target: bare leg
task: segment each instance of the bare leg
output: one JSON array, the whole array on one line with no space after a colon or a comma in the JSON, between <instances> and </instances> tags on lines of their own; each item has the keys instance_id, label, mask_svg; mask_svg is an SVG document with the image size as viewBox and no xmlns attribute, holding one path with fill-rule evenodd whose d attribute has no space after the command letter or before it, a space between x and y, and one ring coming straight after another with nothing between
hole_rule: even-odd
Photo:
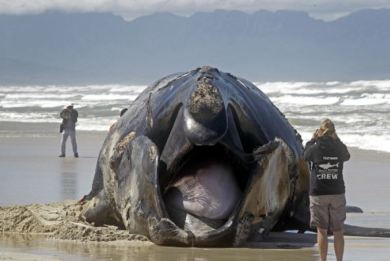
<instances>
[{"instance_id":1,"label":"bare leg","mask_svg":"<svg viewBox=\"0 0 390 261\"><path fill-rule=\"evenodd\" d=\"M327 257L328 245L327 231L326 229L322 229L318 227L317 228L317 240L319 248L320 256L321 261L326 261Z\"/></svg>"},{"instance_id":2,"label":"bare leg","mask_svg":"<svg viewBox=\"0 0 390 261\"><path fill-rule=\"evenodd\" d=\"M344 237L343 230L339 231L335 231L333 232L334 236L334 246L336 258L337 261L341 261L343 260L344 246Z\"/></svg>"}]
</instances>

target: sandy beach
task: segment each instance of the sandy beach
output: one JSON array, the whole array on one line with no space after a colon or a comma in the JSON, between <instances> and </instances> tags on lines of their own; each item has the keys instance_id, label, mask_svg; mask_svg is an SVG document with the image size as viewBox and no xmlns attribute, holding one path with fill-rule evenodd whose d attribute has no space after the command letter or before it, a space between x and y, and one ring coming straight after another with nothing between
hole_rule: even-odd
<instances>
[{"instance_id":1,"label":"sandy beach","mask_svg":"<svg viewBox=\"0 0 390 261\"><path fill-rule=\"evenodd\" d=\"M79 131L77 135L80 157L77 159L72 156L70 142L67 147L67 158L58 158L60 137L57 124L1 123L0 130L0 212L12 205L43 204L66 201L70 204L90 191L97 157L105 136L105 132L95 132ZM37 235L25 235L4 233L4 216L0 217L3 225L0 229L0 260L172 260L318 260L318 253L313 234L306 234L299 237L287 238L282 234L272 234L268 242L248 244L245 248L229 249L174 248L156 246L140 237L132 236L113 242L90 242L81 238L69 238L55 239ZM361 150L350 148L352 159L345 164L345 178L347 189L347 200L349 205L359 206L364 210L363 214L348 214L347 223L360 226L390 228L390 206L387 200L390 195L389 185L390 154ZM390 255L390 239L376 238L346 237L345 260L387 260ZM332 246L330 245L328 260L335 260ZM30 205L30 208L38 207L41 205Z\"/></svg>"}]
</instances>

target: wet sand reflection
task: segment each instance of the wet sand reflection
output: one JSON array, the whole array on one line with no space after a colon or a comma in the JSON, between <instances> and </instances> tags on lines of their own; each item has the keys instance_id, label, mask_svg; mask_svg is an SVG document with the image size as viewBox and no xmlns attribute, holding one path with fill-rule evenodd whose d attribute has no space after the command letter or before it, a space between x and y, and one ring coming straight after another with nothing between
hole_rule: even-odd
<instances>
[{"instance_id":1,"label":"wet sand reflection","mask_svg":"<svg viewBox=\"0 0 390 261\"><path fill-rule=\"evenodd\" d=\"M78 180L77 176L78 162L77 160L70 162L68 160L64 160L60 162L59 166L60 180L59 178L61 190L61 200L72 199L78 198L77 197L77 180Z\"/></svg>"},{"instance_id":2,"label":"wet sand reflection","mask_svg":"<svg viewBox=\"0 0 390 261\"><path fill-rule=\"evenodd\" d=\"M174 260L181 261L206 261L211 260L215 261L236 260L271 260L275 261L290 260L312 261L317 260L317 256L316 251L312 248L283 249L237 248L184 248L156 246L151 243L122 241L113 243L95 243L89 242L83 243L71 241L55 240L48 240L40 236L26 235L4 235L0 236L0 252L8 256L14 253L23 253L39 260L50 260L54 259L67 260L123 260L170 261Z\"/></svg>"}]
</instances>

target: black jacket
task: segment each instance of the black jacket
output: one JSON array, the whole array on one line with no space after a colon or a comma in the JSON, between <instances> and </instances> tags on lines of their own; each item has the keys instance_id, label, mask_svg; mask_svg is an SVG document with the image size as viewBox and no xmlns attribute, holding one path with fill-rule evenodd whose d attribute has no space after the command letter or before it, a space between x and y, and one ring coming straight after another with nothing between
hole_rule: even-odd
<instances>
[{"instance_id":1,"label":"black jacket","mask_svg":"<svg viewBox=\"0 0 390 261\"><path fill-rule=\"evenodd\" d=\"M73 109L69 109L67 108L63 110L62 110L60 114L60 116L63 120L60 128L63 129L68 129L75 130L76 123L78 119L78 114L77 110ZM62 132L61 129L60 132Z\"/></svg>"},{"instance_id":2,"label":"black jacket","mask_svg":"<svg viewBox=\"0 0 390 261\"><path fill-rule=\"evenodd\" d=\"M338 139L334 139L328 136L324 136L314 140L310 140L306 145L304 155L305 160L309 162L311 171L310 186L310 195L328 195L341 194L345 193L345 187L343 177L343 162L350 159L350 155L345 144Z\"/></svg>"}]
</instances>

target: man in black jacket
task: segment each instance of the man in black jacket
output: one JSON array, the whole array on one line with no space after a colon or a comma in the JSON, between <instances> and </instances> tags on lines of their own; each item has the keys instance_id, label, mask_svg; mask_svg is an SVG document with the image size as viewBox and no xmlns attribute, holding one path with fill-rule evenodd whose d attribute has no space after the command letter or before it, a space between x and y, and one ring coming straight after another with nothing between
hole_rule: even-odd
<instances>
[{"instance_id":1,"label":"man in black jacket","mask_svg":"<svg viewBox=\"0 0 390 261\"><path fill-rule=\"evenodd\" d=\"M61 147L61 153L58 157L65 157L66 149L66 142L68 137L70 136L74 155L74 157L78 158L79 157L77 149L76 135L75 128L78 117L78 113L77 110L73 109L73 104L69 104L65 109L61 111L60 116L63 120L60 126L60 132L62 132Z\"/></svg>"},{"instance_id":2,"label":"man in black jacket","mask_svg":"<svg viewBox=\"0 0 390 261\"><path fill-rule=\"evenodd\" d=\"M321 260L325 261L327 256L328 244L327 234L328 230L332 231L334 236L334 247L337 261L343 260L344 244L343 226L346 216L346 211L345 188L343 176L343 162L349 160L350 155L345 144L341 142L336 133L333 122L326 118L321 124L319 129L317 129L312 138L306 145L304 154L305 160L309 162L311 171L310 184L310 200L311 226L317 227L317 237L320 253Z\"/></svg>"}]
</instances>

